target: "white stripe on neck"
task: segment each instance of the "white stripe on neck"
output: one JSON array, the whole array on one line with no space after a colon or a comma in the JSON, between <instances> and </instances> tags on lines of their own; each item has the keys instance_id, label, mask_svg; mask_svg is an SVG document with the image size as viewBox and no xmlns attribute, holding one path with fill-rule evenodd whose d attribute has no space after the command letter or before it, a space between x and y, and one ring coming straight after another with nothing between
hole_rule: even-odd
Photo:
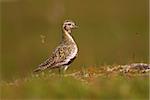
<instances>
[{"instance_id":1,"label":"white stripe on neck","mask_svg":"<svg viewBox=\"0 0 150 100\"><path fill-rule=\"evenodd\" d=\"M73 42L75 43L75 42L71 35L65 30L64 29L64 34L66 34L69 39Z\"/></svg>"}]
</instances>

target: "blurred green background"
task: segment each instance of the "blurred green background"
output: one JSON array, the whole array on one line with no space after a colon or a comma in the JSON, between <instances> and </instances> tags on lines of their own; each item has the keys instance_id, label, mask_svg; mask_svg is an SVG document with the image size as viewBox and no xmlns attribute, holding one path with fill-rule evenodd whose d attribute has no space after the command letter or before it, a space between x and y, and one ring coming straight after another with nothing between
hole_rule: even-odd
<instances>
[{"instance_id":1,"label":"blurred green background","mask_svg":"<svg viewBox=\"0 0 150 100\"><path fill-rule=\"evenodd\" d=\"M87 99L108 100L112 99L119 100L148 100L149 94L149 80L148 76L142 74L133 76L121 75L105 74L98 77L90 77L86 78L86 67L90 67L94 69L96 67L100 68L102 65L125 64L139 62L148 63L149 48L149 24L148 26L149 18L149 4L148 0L0 0L1 20L1 39L2 45L1 70L0 95L1 99L13 100L17 99L20 100L24 99L31 100L50 99L54 100L71 98L67 100L78 99L82 100ZM41 77L33 77L31 74L33 69L42 62L50 55L52 51L59 43L61 39L61 26L64 20L70 19L76 22L79 28L73 31L73 35L79 47L79 53L77 58L66 73L72 73L76 70L81 72L85 70L85 75L70 77L65 77L62 79L56 75L46 74L40 73ZM88 83L82 81L81 78L89 80ZM42 37L44 36L45 43L42 43Z\"/></svg>"},{"instance_id":2,"label":"blurred green background","mask_svg":"<svg viewBox=\"0 0 150 100\"><path fill-rule=\"evenodd\" d=\"M61 26L64 20L69 19L74 20L79 26L79 28L73 31L73 35L78 45L79 49L79 53L78 57L75 61L71 66L69 70L82 68L84 66L100 66L104 64L125 64L135 62L143 62L148 63L148 40L149 36L148 31L148 16L148 0L1 0L1 19L2 49L2 66L1 70L2 74L2 79L6 80L13 79L25 76L32 71L35 67L46 59L51 53L53 49L57 46L61 39ZM43 44L40 35L45 35L45 43Z\"/></svg>"}]
</instances>

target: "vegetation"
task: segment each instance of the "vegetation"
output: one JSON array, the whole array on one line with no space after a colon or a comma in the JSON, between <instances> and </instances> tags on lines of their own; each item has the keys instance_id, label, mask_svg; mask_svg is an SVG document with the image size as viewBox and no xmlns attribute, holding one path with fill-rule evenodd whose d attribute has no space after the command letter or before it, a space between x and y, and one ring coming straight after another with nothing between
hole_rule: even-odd
<instances>
[{"instance_id":1,"label":"vegetation","mask_svg":"<svg viewBox=\"0 0 150 100\"><path fill-rule=\"evenodd\" d=\"M1 36L1 62L0 71L1 75L0 86L0 100L16 100L14 99L22 100L53 99L69 99L67 100L76 99L97 99L108 100L112 99L117 100L148 100L149 90L149 69L134 69L134 67L122 66L122 64L126 64L138 62L149 63L149 0L70 0L1 0L0 4L1 12L0 16L1 20L0 30ZM73 36L77 43L79 48L79 55L64 76L60 76L56 69L50 72L46 71L41 73L32 74L32 70L35 68L49 56L52 51L58 44L61 38L61 26L64 20L70 19L76 22L79 27L78 29L73 31Z\"/></svg>"},{"instance_id":2,"label":"vegetation","mask_svg":"<svg viewBox=\"0 0 150 100\"><path fill-rule=\"evenodd\" d=\"M105 100L109 100L113 99L118 100L148 100L149 94L149 77L148 79L149 73L147 72L135 72L131 71L127 72L120 71L119 65L116 65L112 66L104 66L100 68L98 67L90 67L72 72L69 72L63 75L61 75L57 74L52 71L50 72L46 71L41 73L32 74L22 79L18 79L11 82L4 82L6 81L1 82L1 99L11 100L20 99L18 100L25 99L30 100L34 99L45 100L53 99L51 100L68 99L76 99L97 100L101 99ZM114 69L119 69L117 70L112 70Z\"/></svg>"}]
</instances>

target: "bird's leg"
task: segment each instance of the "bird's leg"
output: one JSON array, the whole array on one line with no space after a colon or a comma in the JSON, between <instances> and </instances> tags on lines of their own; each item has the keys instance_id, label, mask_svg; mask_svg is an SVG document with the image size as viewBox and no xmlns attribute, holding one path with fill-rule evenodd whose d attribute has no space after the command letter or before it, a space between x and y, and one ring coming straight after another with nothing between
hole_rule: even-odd
<instances>
[{"instance_id":1,"label":"bird's leg","mask_svg":"<svg viewBox=\"0 0 150 100\"><path fill-rule=\"evenodd\" d=\"M61 69L59 67L58 69L59 75L61 73Z\"/></svg>"},{"instance_id":2,"label":"bird's leg","mask_svg":"<svg viewBox=\"0 0 150 100\"><path fill-rule=\"evenodd\" d=\"M60 77L64 77L65 71L67 70L68 66L62 66L58 69L59 71L59 73Z\"/></svg>"},{"instance_id":3,"label":"bird's leg","mask_svg":"<svg viewBox=\"0 0 150 100\"><path fill-rule=\"evenodd\" d=\"M59 75L61 76L61 68L62 67L58 68Z\"/></svg>"},{"instance_id":4,"label":"bird's leg","mask_svg":"<svg viewBox=\"0 0 150 100\"><path fill-rule=\"evenodd\" d=\"M67 64L66 66L64 66L63 72L65 72L68 68Z\"/></svg>"},{"instance_id":5,"label":"bird's leg","mask_svg":"<svg viewBox=\"0 0 150 100\"><path fill-rule=\"evenodd\" d=\"M62 66L58 68L59 72L59 76L62 78L64 75L63 70L61 70L65 67L63 66Z\"/></svg>"},{"instance_id":6,"label":"bird's leg","mask_svg":"<svg viewBox=\"0 0 150 100\"><path fill-rule=\"evenodd\" d=\"M68 65L64 65L66 66L63 66L63 70L62 73L64 77L65 72L68 68Z\"/></svg>"}]
</instances>

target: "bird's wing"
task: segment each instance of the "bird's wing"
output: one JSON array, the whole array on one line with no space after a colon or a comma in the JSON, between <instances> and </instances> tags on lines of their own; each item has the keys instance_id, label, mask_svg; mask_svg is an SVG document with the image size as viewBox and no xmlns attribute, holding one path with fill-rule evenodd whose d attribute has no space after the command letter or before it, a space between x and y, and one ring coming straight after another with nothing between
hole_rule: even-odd
<instances>
[{"instance_id":1,"label":"bird's wing","mask_svg":"<svg viewBox=\"0 0 150 100\"><path fill-rule=\"evenodd\" d=\"M62 64L66 62L64 61L67 61L67 57L69 56L72 51L71 52L71 48L72 47L68 46L62 44L60 45L56 48L52 54L47 60L40 64L38 68L34 70L35 72L43 70L47 68L51 68L62 65Z\"/></svg>"},{"instance_id":2,"label":"bird's wing","mask_svg":"<svg viewBox=\"0 0 150 100\"><path fill-rule=\"evenodd\" d=\"M53 66L58 66L63 64L67 59L70 54L71 54L72 50L71 46L67 45L63 45L63 44L59 46L58 46L55 51L54 51L52 55L53 59Z\"/></svg>"}]
</instances>

